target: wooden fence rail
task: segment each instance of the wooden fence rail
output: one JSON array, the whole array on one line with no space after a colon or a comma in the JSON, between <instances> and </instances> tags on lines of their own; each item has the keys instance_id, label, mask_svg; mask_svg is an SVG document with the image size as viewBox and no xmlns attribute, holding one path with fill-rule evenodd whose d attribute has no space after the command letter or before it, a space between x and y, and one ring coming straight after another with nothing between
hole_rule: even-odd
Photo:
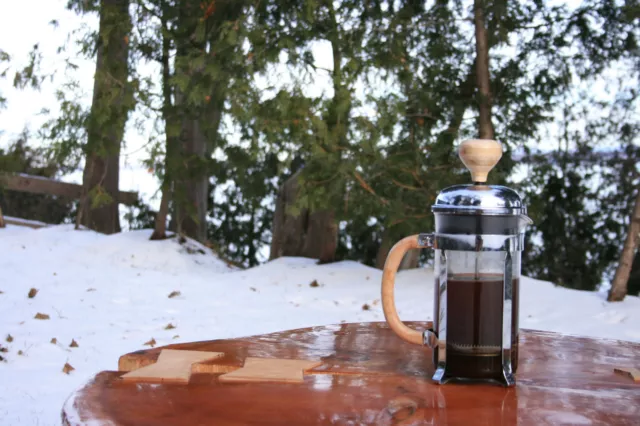
<instances>
[{"instance_id":1,"label":"wooden fence rail","mask_svg":"<svg viewBox=\"0 0 640 426\"><path fill-rule=\"evenodd\" d=\"M31 193L53 195L71 199L80 199L83 195L83 185L58 181L49 178L24 174L12 174L4 172L0 172L0 190L6 190ZM138 200L138 192L119 191L117 198L118 203L126 205L134 205ZM0 227L3 223L2 212L0 209ZM20 223L13 223L22 226L30 226ZM6 220L5 223L12 223Z\"/></svg>"}]
</instances>

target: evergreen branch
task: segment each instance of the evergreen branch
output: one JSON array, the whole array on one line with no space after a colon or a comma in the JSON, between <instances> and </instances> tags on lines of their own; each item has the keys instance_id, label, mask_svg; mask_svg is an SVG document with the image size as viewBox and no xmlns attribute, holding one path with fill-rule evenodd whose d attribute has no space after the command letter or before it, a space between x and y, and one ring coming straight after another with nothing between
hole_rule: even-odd
<instances>
[{"instance_id":1,"label":"evergreen branch","mask_svg":"<svg viewBox=\"0 0 640 426\"><path fill-rule=\"evenodd\" d=\"M392 178L391 181L398 186L406 189L414 191L416 190L420 190L422 188L415 187L401 183L396 180Z\"/></svg>"},{"instance_id":2,"label":"evergreen branch","mask_svg":"<svg viewBox=\"0 0 640 426\"><path fill-rule=\"evenodd\" d=\"M431 114L427 112L423 113L407 114L405 114L405 117L410 118L429 118L435 121L438 121L439 119Z\"/></svg>"},{"instance_id":3,"label":"evergreen branch","mask_svg":"<svg viewBox=\"0 0 640 426\"><path fill-rule=\"evenodd\" d=\"M377 195L370 185L368 185L366 181L362 178L358 172L354 171L353 173L360 186L373 195L379 199L384 205L388 205L388 200L385 199Z\"/></svg>"},{"instance_id":4,"label":"evergreen branch","mask_svg":"<svg viewBox=\"0 0 640 426\"><path fill-rule=\"evenodd\" d=\"M395 225L406 222L409 220L422 219L430 216L430 213L426 213L424 214L414 215L405 217L405 218L393 220L389 226L390 227L395 226Z\"/></svg>"}]
</instances>

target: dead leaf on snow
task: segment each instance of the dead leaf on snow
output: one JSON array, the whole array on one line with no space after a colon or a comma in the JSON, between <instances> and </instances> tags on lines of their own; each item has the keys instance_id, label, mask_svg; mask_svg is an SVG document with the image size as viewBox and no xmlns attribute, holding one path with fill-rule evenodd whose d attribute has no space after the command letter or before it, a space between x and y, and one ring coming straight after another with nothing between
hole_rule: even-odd
<instances>
[{"instance_id":1,"label":"dead leaf on snow","mask_svg":"<svg viewBox=\"0 0 640 426\"><path fill-rule=\"evenodd\" d=\"M153 347L156 345L156 342L154 338L152 338L152 339L144 343L144 345L147 345Z\"/></svg>"},{"instance_id":2,"label":"dead leaf on snow","mask_svg":"<svg viewBox=\"0 0 640 426\"><path fill-rule=\"evenodd\" d=\"M310 283L310 287L319 287L319 285L317 281L318 280L314 280Z\"/></svg>"},{"instance_id":3,"label":"dead leaf on snow","mask_svg":"<svg viewBox=\"0 0 640 426\"><path fill-rule=\"evenodd\" d=\"M372 305L377 306L380 301L379 299L375 299L372 303Z\"/></svg>"},{"instance_id":4,"label":"dead leaf on snow","mask_svg":"<svg viewBox=\"0 0 640 426\"><path fill-rule=\"evenodd\" d=\"M0 294L4 293L1 289L0 291Z\"/></svg>"},{"instance_id":5,"label":"dead leaf on snow","mask_svg":"<svg viewBox=\"0 0 640 426\"><path fill-rule=\"evenodd\" d=\"M165 325L165 330L175 329L176 328L172 323L169 323L169 325L168 323L166 327Z\"/></svg>"},{"instance_id":6,"label":"dead leaf on snow","mask_svg":"<svg viewBox=\"0 0 640 426\"><path fill-rule=\"evenodd\" d=\"M51 339L50 343L53 344L57 344L57 340L55 337Z\"/></svg>"},{"instance_id":7,"label":"dead leaf on snow","mask_svg":"<svg viewBox=\"0 0 640 426\"><path fill-rule=\"evenodd\" d=\"M369 305L365 303L362 307L362 310L370 310L370 306Z\"/></svg>"},{"instance_id":8,"label":"dead leaf on snow","mask_svg":"<svg viewBox=\"0 0 640 426\"><path fill-rule=\"evenodd\" d=\"M20 350L16 353L19 355L24 355L23 351L21 350Z\"/></svg>"},{"instance_id":9,"label":"dead leaf on snow","mask_svg":"<svg viewBox=\"0 0 640 426\"><path fill-rule=\"evenodd\" d=\"M250 287L250 290L256 292L257 291L255 287Z\"/></svg>"},{"instance_id":10,"label":"dead leaf on snow","mask_svg":"<svg viewBox=\"0 0 640 426\"><path fill-rule=\"evenodd\" d=\"M78 343L73 339L72 340L69 346L70 347L79 347Z\"/></svg>"},{"instance_id":11,"label":"dead leaf on snow","mask_svg":"<svg viewBox=\"0 0 640 426\"><path fill-rule=\"evenodd\" d=\"M37 295L38 291L37 289L33 288L31 288L28 293L28 297L30 298L34 298Z\"/></svg>"},{"instance_id":12,"label":"dead leaf on snow","mask_svg":"<svg viewBox=\"0 0 640 426\"><path fill-rule=\"evenodd\" d=\"M181 295L181 292L179 291L173 291L167 296L170 298L176 297Z\"/></svg>"},{"instance_id":13,"label":"dead leaf on snow","mask_svg":"<svg viewBox=\"0 0 640 426\"><path fill-rule=\"evenodd\" d=\"M72 371L76 369L69 364L70 363L65 363L65 364L62 370L63 373L68 374Z\"/></svg>"},{"instance_id":14,"label":"dead leaf on snow","mask_svg":"<svg viewBox=\"0 0 640 426\"><path fill-rule=\"evenodd\" d=\"M172 339L176 339L180 337L179 335L175 335L175 337L174 335Z\"/></svg>"},{"instance_id":15,"label":"dead leaf on snow","mask_svg":"<svg viewBox=\"0 0 640 426\"><path fill-rule=\"evenodd\" d=\"M0 352L6 352L4 353L8 352L8 349L7 348L0 345Z\"/></svg>"},{"instance_id":16,"label":"dead leaf on snow","mask_svg":"<svg viewBox=\"0 0 640 426\"><path fill-rule=\"evenodd\" d=\"M37 313L34 318L37 319L42 320L46 320L50 319L50 316L47 314Z\"/></svg>"},{"instance_id":17,"label":"dead leaf on snow","mask_svg":"<svg viewBox=\"0 0 640 426\"><path fill-rule=\"evenodd\" d=\"M94 288L90 288L85 291L90 292L96 291L96 289Z\"/></svg>"},{"instance_id":18,"label":"dead leaf on snow","mask_svg":"<svg viewBox=\"0 0 640 426\"><path fill-rule=\"evenodd\" d=\"M6 338L6 341L10 343L15 339L9 334L8 334Z\"/></svg>"}]
</instances>

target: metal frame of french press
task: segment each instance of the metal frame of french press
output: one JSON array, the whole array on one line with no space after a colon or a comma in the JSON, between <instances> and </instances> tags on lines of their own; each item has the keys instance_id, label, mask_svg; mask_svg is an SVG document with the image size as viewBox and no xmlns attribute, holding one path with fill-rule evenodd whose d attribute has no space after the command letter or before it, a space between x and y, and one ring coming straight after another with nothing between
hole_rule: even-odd
<instances>
[{"instance_id":1,"label":"metal frame of french press","mask_svg":"<svg viewBox=\"0 0 640 426\"><path fill-rule=\"evenodd\" d=\"M425 248L430 247L434 249L435 257L435 270L439 275L439 286L438 290L439 300L439 317L437 330L426 330L423 334L424 344L433 349L438 348L436 369L432 379L439 384L443 384L455 378L447 375L446 351L447 347L447 263L446 251L505 251L504 265L502 311L502 331L501 348L503 379L506 386L510 387L516 385L511 361L512 339L513 283L513 260L516 256L516 251L522 251L524 247L524 234L520 233L513 235L464 235L432 233L432 234L420 234L418 240L419 246ZM491 241L487 244L485 237L490 237Z\"/></svg>"}]
</instances>

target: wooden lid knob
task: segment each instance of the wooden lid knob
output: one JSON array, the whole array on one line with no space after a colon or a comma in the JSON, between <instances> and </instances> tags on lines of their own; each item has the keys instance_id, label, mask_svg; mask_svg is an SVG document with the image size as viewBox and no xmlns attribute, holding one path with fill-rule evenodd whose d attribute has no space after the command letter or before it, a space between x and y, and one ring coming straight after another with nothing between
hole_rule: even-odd
<instances>
[{"instance_id":1,"label":"wooden lid knob","mask_svg":"<svg viewBox=\"0 0 640 426\"><path fill-rule=\"evenodd\" d=\"M463 141L459 148L459 156L461 160L471 173L473 182L483 183L486 182L488 174L498 162L502 155L502 146L498 141L487 139L472 139Z\"/></svg>"}]
</instances>

